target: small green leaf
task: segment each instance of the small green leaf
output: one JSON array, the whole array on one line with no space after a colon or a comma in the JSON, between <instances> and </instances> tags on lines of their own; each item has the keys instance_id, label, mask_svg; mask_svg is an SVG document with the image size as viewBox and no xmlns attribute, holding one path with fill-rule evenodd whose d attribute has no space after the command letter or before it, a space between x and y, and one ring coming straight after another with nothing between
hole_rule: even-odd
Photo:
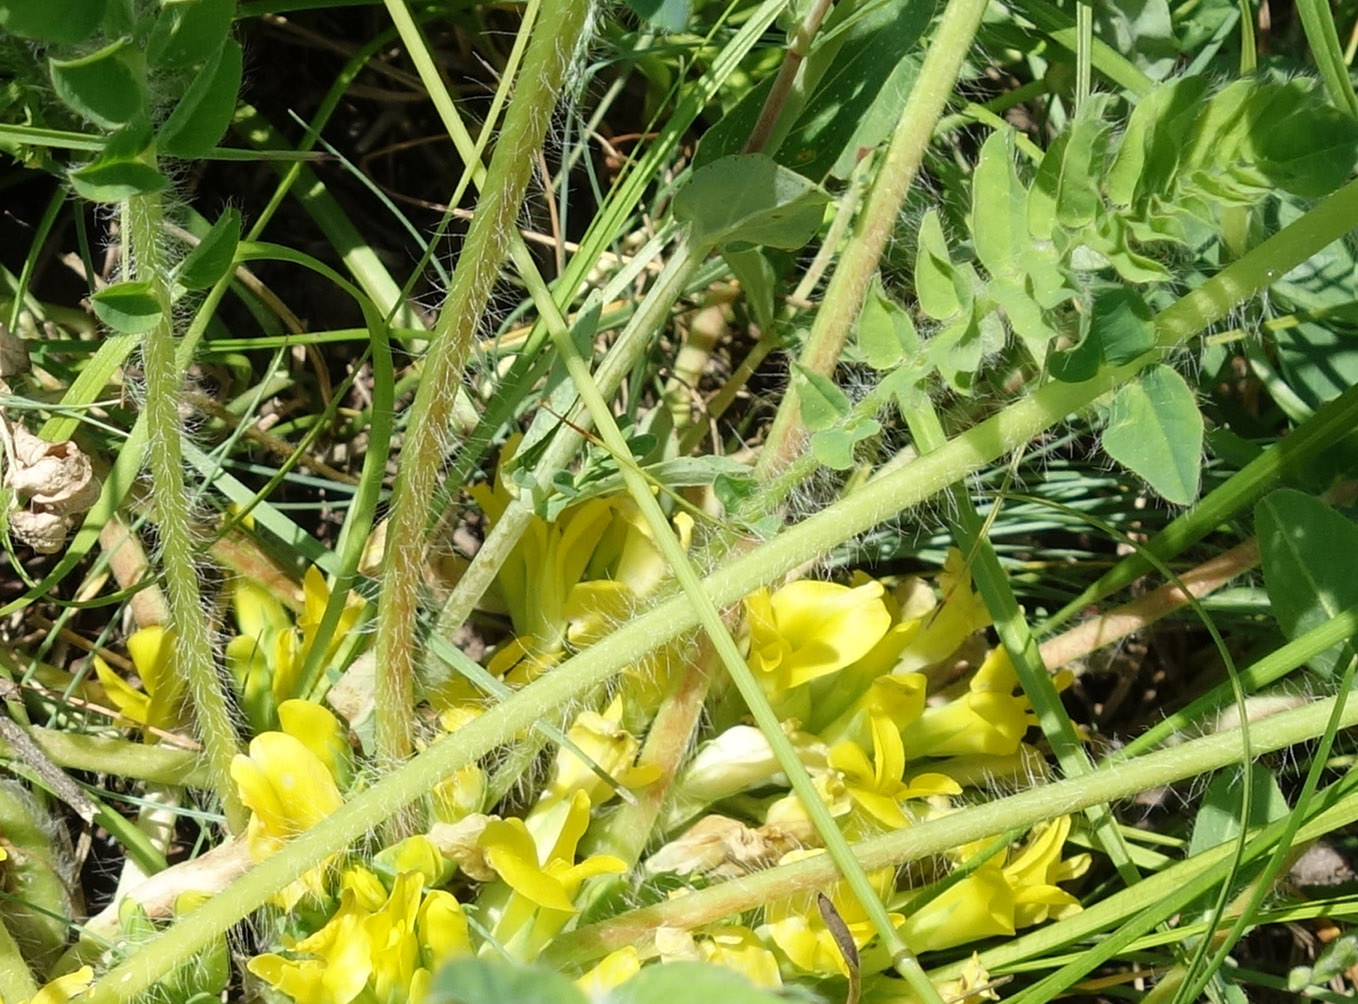
<instances>
[{"instance_id":1,"label":"small green leaf","mask_svg":"<svg viewBox=\"0 0 1358 1004\"><path fill-rule=\"evenodd\" d=\"M1090 333L1097 341L1102 359L1117 366L1130 361L1154 347L1156 340L1151 308L1135 290L1124 287L1104 287L1096 292L1089 314Z\"/></svg>"},{"instance_id":2,"label":"small green leaf","mask_svg":"<svg viewBox=\"0 0 1358 1004\"><path fill-rule=\"evenodd\" d=\"M173 157L192 159L203 156L211 150L225 133L235 109L242 73L242 51L238 43L229 39L200 71L162 126L158 136L158 146L161 152Z\"/></svg>"},{"instance_id":3,"label":"small green leaf","mask_svg":"<svg viewBox=\"0 0 1358 1004\"><path fill-rule=\"evenodd\" d=\"M1196 814L1188 853L1190 857L1236 838L1240 832L1242 801L1242 784L1236 771L1219 772L1209 785ZM1287 814L1289 807L1275 777L1257 763L1251 772L1252 782L1249 817L1245 822L1248 828L1259 828Z\"/></svg>"},{"instance_id":4,"label":"small green leaf","mask_svg":"<svg viewBox=\"0 0 1358 1004\"><path fill-rule=\"evenodd\" d=\"M867 293L859 319L857 334L858 346L865 361L875 370L884 371L893 369L918 352L919 338L909 314L886 295L882 288L880 277L875 277L872 286Z\"/></svg>"},{"instance_id":5,"label":"small green leaf","mask_svg":"<svg viewBox=\"0 0 1358 1004\"><path fill-rule=\"evenodd\" d=\"M738 250L728 248L723 251L724 257L745 293L746 302L763 332L771 330L774 324L774 296L776 280L773 268L764 254L756 249Z\"/></svg>"},{"instance_id":6,"label":"small green leaf","mask_svg":"<svg viewBox=\"0 0 1358 1004\"><path fill-rule=\"evenodd\" d=\"M500 960L469 958L461 958L449 962L438 971L425 998L428 1004L567 1004L587 1004L584 994L565 976L549 970L517 966Z\"/></svg>"},{"instance_id":7,"label":"small green leaf","mask_svg":"<svg viewBox=\"0 0 1358 1004\"><path fill-rule=\"evenodd\" d=\"M919 228L915 276L916 294L923 312L936 320L944 321L956 317L963 309L958 295L956 271L950 257L937 212L931 208L923 217Z\"/></svg>"},{"instance_id":8,"label":"small green leaf","mask_svg":"<svg viewBox=\"0 0 1358 1004\"><path fill-rule=\"evenodd\" d=\"M850 402L842 390L829 378L794 363L793 384L797 393L802 421L810 431L815 432L828 428L838 423L850 410Z\"/></svg>"},{"instance_id":9,"label":"small green leaf","mask_svg":"<svg viewBox=\"0 0 1358 1004\"><path fill-rule=\"evenodd\" d=\"M801 248L819 230L828 196L806 178L781 166L762 154L727 156L699 169L674 199L674 217L691 225L691 239L697 247L714 248L734 242L791 249Z\"/></svg>"},{"instance_id":10,"label":"small green leaf","mask_svg":"<svg viewBox=\"0 0 1358 1004\"><path fill-rule=\"evenodd\" d=\"M1305 198L1319 198L1329 194L1346 181L1353 172L1358 153L1358 123L1352 116L1324 103L1318 96L1312 96L1282 119L1269 119L1260 145L1256 169L1267 178L1271 186Z\"/></svg>"},{"instance_id":11,"label":"small green leaf","mask_svg":"<svg viewBox=\"0 0 1358 1004\"><path fill-rule=\"evenodd\" d=\"M49 69L56 95L74 111L98 125L111 128L124 124L143 114L146 103L144 72L140 56L126 40L120 40L86 56L69 60L49 59Z\"/></svg>"},{"instance_id":12,"label":"small green leaf","mask_svg":"<svg viewBox=\"0 0 1358 1004\"><path fill-rule=\"evenodd\" d=\"M858 443L880 432L881 426L875 419L861 418L850 425L819 430L812 435L811 444L814 455L822 464L836 470L850 470L854 465L854 450Z\"/></svg>"},{"instance_id":13,"label":"small green leaf","mask_svg":"<svg viewBox=\"0 0 1358 1004\"><path fill-rule=\"evenodd\" d=\"M187 289L205 288L213 285L231 269L242 226L239 210L230 208L225 211L198 245L183 261L176 276L177 281Z\"/></svg>"},{"instance_id":14,"label":"small green leaf","mask_svg":"<svg viewBox=\"0 0 1358 1004\"><path fill-rule=\"evenodd\" d=\"M1070 137L1062 163L1056 201L1057 222L1062 226L1073 231L1093 223L1103 206L1102 197L1099 190L1099 180L1102 176L1111 127L1103 118L1103 109L1108 101L1091 99L1070 128ZM1108 94L1098 98L1107 99Z\"/></svg>"},{"instance_id":15,"label":"small green leaf","mask_svg":"<svg viewBox=\"0 0 1358 1004\"><path fill-rule=\"evenodd\" d=\"M110 285L92 295L91 304L96 316L112 330L129 334L138 334L151 329L161 320L163 313L161 302L153 295L151 283L127 281Z\"/></svg>"},{"instance_id":16,"label":"small green leaf","mask_svg":"<svg viewBox=\"0 0 1358 1004\"><path fill-rule=\"evenodd\" d=\"M1056 214L1056 201L1064 155L1070 139L1070 131L1066 130L1056 137L1049 146L1038 168L1028 194L1026 210L1029 231L1033 237L1045 242L1051 241Z\"/></svg>"},{"instance_id":17,"label":"small green leaf","mask_svg":"<svg viewBox=\"0 0 1358 1004\"><path fill-rule=\"evenodd\" d=\"M811 93L775 153L780 162L811 179L848 177L866 149L876 147L892 135L919 71L918 41L929 24L932 12L925 4L892 3L833 9L823 24L805 64L804 78L811 83Z\"/></svg>"},{"instance_id":18,"label":"small green leaf","mask_svg":"<svg viewBox=\"0 0 1358 1004\"><path fill-rule=\"evenodd\" d=\"M1027 191L1018 178L1014 163L1014 143L1012 131L993 132L983 144L973 178L972 234L977 257L994 278L1011 278L1021 273L1021 262L1030 245L1026 216Z\"/></svg>"},{"instance_id":19,"label":"small green leaf","mask_svg":"<svg viewBox=\"0 0 1358 1004\"><path fill-rule=\"evenodd\" d=\"M973 377L986 356L1002 348L1005 341L1005 331L1003 323L994 311L978 316L973 311L945 327L928 342L926 348L929 358L934 362L945 381L957 392L967 394L971 392Z\"/></svg>"},{"instance_id":20,"label":"small green leaf","mask_svg":"<svg viewBox=\"0 0 1358 1004\"><path fill-rule=\"evenodd\" d=\"M1285 489L1272 492L1256 506L1255 517L1265 584L1274 616L1282 631L1292 639L1334 618L1338 613L1358 603L1358 526L1319 500L1295 490ZM1340 652L1337 647L1312 659L1311 666L1326 675L1333 671Z\"/></svg>"},{"instance_id":21,"label":"small green leaf","mask_svg":"<svg viewBox=\"0 0 1358 1004\"><path fill-rule=\"evenodd\" d=\"M11 36L32 41L65 44L77 44L89 40L95 33L104 15L106 0L0 0L0 26Z\"/></svg>"},{"instance_id":22,"label":"small green leaf","mask_svg":"<svg viewBox=\"0 0 1358 1004\"><path fill-rule=\"evenodd\" d=\"M152 135L150 124L144 119L139 119L110 136L100 157L90 164L71 172L68 176L78 194L87 199L100 202L117 202L137 194L146 194L158 191L166 185L166 179L146 161L146 153L151 143Z\"/></svg>"},{"instance_id":23,"label":"small green leaf","mask_svg":"<svg viewBox=\"0 0 1358 1004\"><path fill-rule=\"evenodd\" d=\"M1161 85L1139 101L1130 118L1107 175L1106 188L1109 202L1116 206L1139 205L1150 195L1164 192L1173 176L1184 147L1184 136L1191 135L1193 127L1203 111L1202 97L1210 81L1204 76L1183 77Z\"/></svg>"},{"instance_id":24,"label":"small green leaf","mask_svg":"<svg viewBox=\"0 0 1358 1004\"><path fill-rule=\"evenodd\" d=\"M144 162L120 159L107 161L101 159L68 175L73 187L83 198L96 202L120 202L134 195L154 193L164 188L168 180L154 168Z\"/></svg>"},{"instance_id":25,"label":"small green leaf","mask_svg":"<svg viewBox=\"0 0 1358 1004\"><path fill-rule=\"evenodd\" d=\"M1048 370L1053 378L1068 383L1076 383L1091 379L1097 373L1102 361L1102 357L1097 339L1089 336L1087 332L1078 344L1068 349L1052 353L1048 361Z\"/></svg>"},{"instance_id":26,"label":"small green leaf","mask_svg":"<svg viewBox=\"0 0 1358 1004\"><path fill-rule=\"evenodd\" d=\"M708 963L694 962L672 962L664 965L648 966L609 993L609 1004L693 1004L700 1001L712 1004L786 1004L786 998L778 993L756 987L742 974L732 969Z\"/></svg>"},{"instance_id":27,"label":"small green leaf","mask_svg":"<svg viewBox=\"0 0 1358 1004\"><path fill-rule=\"evenodd\" d=\"M1120 389L1113 399L1108 423L1103 434L1103 446L1109 456L1142 478L1167 501L1180 505L1190 505L1198 495L1204 425L1193 392L1181 376L1169 366L1157 365L1144 372L1137 381Z\"/></svg>"},{"instance_id":28,"label":"small green leaf","mask_svg":"<svg viewBox=\"0 0 1358 1004\"><path fill-rule=\"evenodd\" d=\"M810 442L813 454L821 464L834 470L843 471L851 469L854 465L854 449L855 441L844 428L832 427L815 432L811 437Z\"/></svg>"},{"instance_id":29,"label":"small green leaf","mask_svg":"<svg viewBox=\"0 0 1358 1004\"><path fill-rule=\"evenodd\" d=\"M1056 339L1058 333L1047 321L1040 305L1030 293L1028 283L1011 280L992 281L988 288L989 294L1004 312L1015 335L1023 344L1030 357L1040 365L1046 357L1049 344Z\"/></svg>"},{"instance_id":30,"label":"small green leaf","mask_svg":"<svg viewBox=\"0 0 1358 1004\"><path fill-rule=\"evenodd\" d=\"M168 69L186 69L207 61L219 51L227 36L235 10L235 0L180 0L164 4L152 28L146 49L147 60L154 65Z\"/></svg>"}]
</instances>

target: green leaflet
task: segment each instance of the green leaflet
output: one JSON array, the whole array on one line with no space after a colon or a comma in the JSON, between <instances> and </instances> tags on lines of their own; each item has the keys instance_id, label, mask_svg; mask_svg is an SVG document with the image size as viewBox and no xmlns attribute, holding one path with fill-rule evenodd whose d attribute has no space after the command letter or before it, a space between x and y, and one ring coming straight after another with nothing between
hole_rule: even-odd
<instances>
[{"instance_id":1,"label":"green leaflet","mask_svg":"<svg viewBox=\"0 0 1358 1004\"><path fill-rule=\"evenodd\" d=\"M1197 497L1199 487L1203 433L1203 422L1194 394L1182 377L1169 366L1158 365L1147 370L1134 382L1120 389L1114 397L1102 442L1108 455L1142 478L1168 502L1189 506Z\"/></svg>"}]
</instances>

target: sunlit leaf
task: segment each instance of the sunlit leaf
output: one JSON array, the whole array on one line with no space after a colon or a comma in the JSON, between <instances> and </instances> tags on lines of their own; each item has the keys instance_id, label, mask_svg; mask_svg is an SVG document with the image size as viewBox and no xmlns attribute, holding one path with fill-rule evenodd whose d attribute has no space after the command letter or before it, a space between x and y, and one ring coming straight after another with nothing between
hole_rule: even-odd
<instances>
[{"instance_id":1,"label":"sunlit leaf","mask_svg":"<svg viewBox=\"0 0 1358 1004\"><path fill-rule=\"evenodd\" d=\"M147 98L140 54L125 40L119 40L91 54L79 58L66 60L50 59L49 67L54 89L58 97L74 111L98 125L111 128L127 123L143 113Z\"/></svg>"},{"instance_id":2,"label":"sunlit leaf","mask_svg":"<svg viewBox=\"0 0 1358 1004\"><path fill-rule=\"evenodd\" d=\"M1198 496L1203 435L1203 420L1192 390L1176 371L1166 365L1157 365L1147 370L1134 382L1121 388L1114 397L1102 442L1109 456L1141 477L1167 501L1180 505L1190 505Z\"/></svg>"},{"instance_id":3,"label":"sunlit leaf","mask_svg":"<svg viewBox=\"0 0 1358 1004\"><path fill-rule=\"evenodd\" d=\"M239 239L241 227L241 217L239 211L233 208L228 208L183 262L176 276L177 281L183 286L190 289L205 288L214 284L231 268Z\"/></svg>"},{"instance_id":4,"label":"sunlit leaf","mask_svg":"<svg viewBox=\"0 0 1358 1004\"><path fill-rule=\"evenodd\" d=\"M169 156L190 159L203 156L212 149L227 129L234 111L242 73L242 52L238 43L229 39L203 67L162 126L158 136L158 149Z\"/></svg>"},{"instance_id":5,"label":"sunlit leaf","mask_svg":"<svg viewBox=\"0 0 1358 1004\"><path fill-rule=\"evenodd\" d=\"M679 221L690 223L693 243L701 247L720 247L733 242L793 249L802 247L819 229L828 195L801 175L782 167L762 154L728 156L696 171L690 181L674 199L674 215Z\"/></svg>"}]
</instances>

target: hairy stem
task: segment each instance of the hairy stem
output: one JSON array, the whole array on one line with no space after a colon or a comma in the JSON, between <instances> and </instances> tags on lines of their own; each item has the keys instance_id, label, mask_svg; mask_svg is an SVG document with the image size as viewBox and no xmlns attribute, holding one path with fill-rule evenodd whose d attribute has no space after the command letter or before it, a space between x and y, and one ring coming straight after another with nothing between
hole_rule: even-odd
<instances>
[{"instance_id":1,"label":"hairy stem","mask_svg":"<svg viewBox=\"0 0 1358 1004\"><path fill-rule=\"evenodd\" d=\"M179 414L183 370L175 363L176 348L166 266L161 257L162 208L158 194L131 197L127 214L135 278L149 283L162 308L160 321L144 336L143 363L146 384L147 460L155 500L170 627L175 634L176 668L188 684L213 790L224 809L228 827L233 833L242 830L248 817L228 772L239 747L217 666L199 588L197 567L199 554L194 542L185 487Z\"/></svg>"},{"instance_id":2,"label":"hairy stem","mask_svg":"<svg viewBox=\"0 0 1358 1004\"><path fill-rule=\"evenodd\" d=\"M546 6L535 25L523 66L448 295L435 328L412 409L395 488L383 562L386 578L377 619L376 746L378 759L389 766L404 760L411 753L415 634L427 523L447 445L446 434L461 373L509 242L532 167L533 153L539 149L574 47L589 11L589 0L563 0Z\"/></svg>"}]
</instances>

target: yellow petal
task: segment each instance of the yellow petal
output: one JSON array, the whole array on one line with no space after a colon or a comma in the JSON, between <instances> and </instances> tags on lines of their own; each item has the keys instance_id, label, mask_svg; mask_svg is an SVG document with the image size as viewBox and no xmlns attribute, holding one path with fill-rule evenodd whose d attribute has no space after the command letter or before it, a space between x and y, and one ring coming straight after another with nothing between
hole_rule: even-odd
<instances>
[{"instance_id":1,"label":"yellow petal","mask_svg":"<svg viewBox=\"0 0 1358 1004\"><path fill-rule=\"evenodd\" d=\"M786 662L780 667L788 686L794 687L847 666L867 654L890 629L891 617L882 601L883 587L876 581L854 588L826 582L803 580L789 584L772 595L771 604L779 632L790 647Z\"/></svg>"},{"instance_id":2,"label":"yellow petal","mask_svg":"<svg viewBox=\"0 0 1358 1004\"><path fill-rule=\"evenodd\" d=\"M982 866L937 896L906 920L902 934L912 951L917 953L948 948L998 934L1011 935L1015 932L1013 890L998 867Z\"/></svg>"},{"instance_id":3,"label":"yellow petal","mask_svg":"<svg viewBox=\"0 0 1358 1004\"><path fill-rule=\"evenodd\" d=\"M103 659L96 655L93 659L97 675L109 698L122 716L140 725L148 725L150 700L148 696L132 687L108 665Z\"/></svg>"},{"instance_id":4,"label":"yellow petal","mask_svg":"<svg viewBox=\"0 0 1358 1004\"><path fill-rule=\"evenodd\" d=\"M322 763L328 768L337 785L347 786L352 773L352 751L345 732L339 721L329 710L314 702L294 699L283 701L278 707L278 715L283 731L297 739Z\"/></svg>"},{"instance_id":5,"label":"yellow petal","mask_svg":"<svg viewBox=\"0 0 1358 1004\"><path fill-rule=\"evenodd\" d=\"M275 596L256 582L245 579L238 579L232 591L232 604L241 636L262 643L275 633L291 627L291 619Z\"/></svg>"},{"instance_id":6,"label":"yellow petal","mask_svg":"<svg viewBox=\"0 0 1358 1004\"><path fill-rule=\"evenodd\" d=\"M426 965L435 969L446 960L472 953L467 919L461 906L452 894L442 890L435 890L426 894L417 919L418 938L424 950Z\"/></svg>"},{"instance_id":7,"label":"yellow petal","mask_svg":"<svg viewBox=\"0 0 1358 1004\"><path fill-rule=\"evenodd\" d=\"M624 983L638 972L641 967L640 955L635 947L630 945L615 951L604 957L598 964L575 981L576 985L592 1000L602 1000L607 998L610 992Z\"/></svg>"},{"instance_id":8,"label":"yellow petal","mask_svg":"<svg viewBox=\"0 0 1358 1004\"><path fill-rule=\"evenodd\" d=\"M61 976L45 984L32 998L29 1004L64 1004L83 993L93 981L93 971L92 966L86 965L75 971Z\"/></svg>"},{"instance_id":9,"label":"yellow petal","mask_svg":"<svg viewBox=\"0 0 1358 1004\"><path fill-rule=\"evenodd\" d=\"M545 872L537 860L537 849L522 820L517 818L489 822L478 841L485 851L487 862L513 890L540 906L573 913L575 908L559 880Z\"/></svg>"}]
</instances>

